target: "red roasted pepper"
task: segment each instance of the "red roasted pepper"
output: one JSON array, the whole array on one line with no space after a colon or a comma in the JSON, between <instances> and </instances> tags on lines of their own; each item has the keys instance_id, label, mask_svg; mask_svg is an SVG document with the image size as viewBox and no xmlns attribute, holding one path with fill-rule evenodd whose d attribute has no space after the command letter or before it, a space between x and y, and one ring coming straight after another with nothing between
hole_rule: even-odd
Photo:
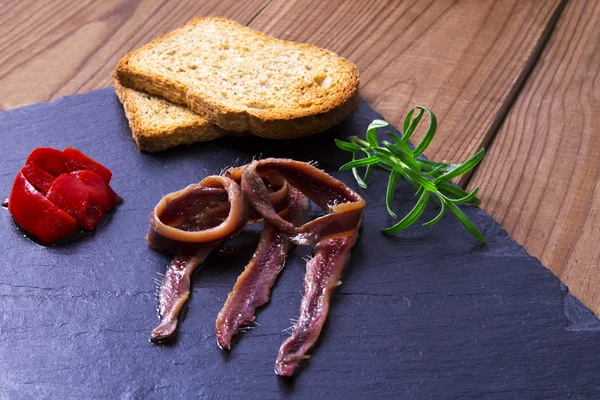
<instances>
[{"instance_id":1,"label":"red roasted pepper","mask_svg":"<svg viewBox=\"0 0 600 400\"><path fill-rule=\"evenodd\" d=\"M78 226L74 218L56 206L47 199L28 182L23 173L26 168L23 168L16 176L9 198L9 210L15 220L21 227L34 236L39 239L42 244L50 244L63 237L72 234L78 230Z\"/></svg>"},{"instance_id":2,"label":"red roasted pepper","mask_svg":"<svg viewBox=\"0 0 600 400\"><path fill-rule=\"evenodd\" d=\"M87 170L95 173L101 177L108 185L109 184L113 173L107 168L87 156L80 151L69 147L62 151L64 157L66 166L69 171Z\"/></svg>"},{"instance_id":3,"label":"red roasted pepper","mask_svg":"<svg viewBox=\"0 0 600 400\"><path fill-rule=\"evenodd\" d=\"M80 227L87 230L94 230L98 222L102 219L104 212L108 211L113 208L116 200L116 195L100 176L93 172L85 170L80 170L73 172L60 175L54 182L47 195L47 199L74 218Z\"/></svg>"},{"instance_id":4,"label":"red roasted pepper","mask_svg":"<svg viewBox=\"0 0 600 400\"><path fill-rule=\"evenodd\" d=\"M34 236L43 244L50 244L63 237L74 233L79 228L93 231L105 213L111 210L119 199L109 185L112 174L107 168L75 149L69 147L62 152L51 148L37 148L27 158L25 167L20 170L15 179L8 201L8 208L14 219L21 227Z\"/></svg>"},{"instance_id":5,"label":"red roasted pepper","mask_svg":"<svg viewBox=\"0 0 600 400\"><path fill-rule=\"evenodd\" d=\"M56 178L39 167L35 164L29 164L22 168L21 172L26 179L30 183L39 191L45 196Z\"/></svg>"},{"instance_id":6,"label":"red roasted pepper","mask_svg":"<svg viewBox=\"0 0 600 400\"><path fill-rule=\"evenodd\" d=\"M68 172L65 162L63 152L50 148L37 148L31 152L26 161L26 165L34 165L51 175L57 177L63 173Z\"/></svg>"}]
</instances>

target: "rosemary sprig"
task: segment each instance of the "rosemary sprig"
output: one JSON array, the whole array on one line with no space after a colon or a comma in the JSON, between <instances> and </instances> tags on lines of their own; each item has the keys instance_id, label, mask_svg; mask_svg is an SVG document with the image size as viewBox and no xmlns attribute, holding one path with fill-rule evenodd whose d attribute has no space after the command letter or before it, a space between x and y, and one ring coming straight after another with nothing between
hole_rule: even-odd
<instances>
[{"instance_id":1,"label":"rosemary sprig","mask_svg":"<svg viewBox=\"0 0 600 400\"><path fill-rule=\"evenodd\" d=\"M385 120L374 120L369 126L366 133L366 141L354 136L349 137L349 141L335 140L337 146L341 149L352 153L352 160L341 167L340 171L351 169L358 184L362 189L367 189L372 166L380 167L390 173L385 197L388 213L395 219L399 219L392 209L395 191L402 177L416 189L417 203L409 213L393 226L382 229L382 232L389 234L398 232L415 223L422 214L429 202L441 206L437 216L422 225L429 226L438 222L447 210L453 214L471 235L481 242L485 241L484 237L457 205L464 203L479 205L481 201L476 197L479 187L469 193L453 185L450 181L470 171L481 161L485 152L483 148L462 164L450 164L428 160L420 156L427 148L433 139L437 128L437 120L433 112L424 107L418 106L408 113L404 121L403 134L399 136L390 131L386 132L391 141L384 140L379 143L376 131L389 125ZM409 140L425 113L429 115L429 127L423 139L414 149L409 146ZM364 174L360 176L358 168L366 167ZM419 110L417 116L413 118L415 110Z\"/></svg>"}]
</instances>

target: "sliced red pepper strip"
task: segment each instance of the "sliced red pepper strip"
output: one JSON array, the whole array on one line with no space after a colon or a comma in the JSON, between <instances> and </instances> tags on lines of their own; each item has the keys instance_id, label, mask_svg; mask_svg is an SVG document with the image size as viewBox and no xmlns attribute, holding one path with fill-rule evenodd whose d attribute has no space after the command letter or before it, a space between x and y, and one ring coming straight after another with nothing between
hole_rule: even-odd
<instances>
[{"instance_id":1,"label":"sliced red pepper strip","mask_svg":"<svg viewBox=\"0 0 600 400\"><path fill-rule=\"evenodd\" d=\"M89 203L97 207L103 211L107 211L112 210L116 202L117 195L107 183L98 174L88 170L84 170L80 171L76 171L69 174L74 176L86 185L88 192L88 203Z\"/></svg>"},{"instance_id":2,"label":"sliced red pepper strip","mask_svg":"<svg viewBox=\"0 0 600 400\"><path fill-rule=\"evenodd\" d=\"M109 184L113 173L110 170L78 150L69 147L62 151L64 158L65 165L70 172L81 170L86 170L94 172L98 175L108 184Z\"/></svg>"},{"instance_id":3,"label":"sliced red pepper strip","mask_svg":"<svg viewBox=\"0 0 600 400\"><path fill-rule=\"evenodd\" d=\"M82 170L61 175L55 180L47 194L47 199L55 205L66 212L75 219L80 227L87 230L94 230L99 221L103 218L104 212L108 211L113 208L116 200L116 194L100 176L91 171Z\"/></svg>"},{"instance_id":4,"label":"sliced red pepper strip","mask_svg":"<svg viewBox=\"0 0 600 400\"><path fill-rule=\"evenodd\" d=\"M65 236L72 234L78 230L78 226L74 218L70 216L47 199L25 178L24 173L25 167L16 176L9 198L9 211L18 225L35 237L43 244L50 244Z\"/></svg>"},{"instance_id":5,"label":"sliced red pepper strip","mask_svg":"<svg viewBox=\"0 0 600 400\"><path fill-rule=\"evenodd\" d=\"M115 203L122 201L109 186L112 172L75 148L67 148L62 151L50 148L39 148L32 151L26 161L26 166L19 171L8 200L8 207L16 222L44 244L49 244L76 231L78 226L87 230L93 230L106 212L114 208Z\"/></svg>"},{"instance_id":6,"label":"sliced red pepper strip","mask_svg":"<svg viewBox=\"0 0 600 400\"><path fill-rule=\"evenodd\" d=\"M31 163L33 164L28 164L21 170L25 178L39 191L45 196L52 184L55 179L55 177L43 170L35 164Z\"/></svg>"},{"instance_id":7,"label":"sliced red pepper strip","mask_svg":"<svg viewBox=\"0 0 600 400\"><path fill-rule=\"evenodd\" d=\"M65 158L62 151L50 148L37 148L31 152L26 161L25 165L31 165L33 164L54 177L57 177L62 174L70 171L65 164Z\"/></svg>"}]
</instances>

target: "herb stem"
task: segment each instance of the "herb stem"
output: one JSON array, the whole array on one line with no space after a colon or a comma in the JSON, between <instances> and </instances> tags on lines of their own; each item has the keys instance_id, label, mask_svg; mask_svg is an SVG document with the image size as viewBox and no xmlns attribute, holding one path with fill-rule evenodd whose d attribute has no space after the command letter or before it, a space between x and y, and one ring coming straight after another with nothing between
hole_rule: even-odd
<instances>
[{"instance_id":1,"label":"herb stem","mask_svg":"<svg viewBox=\"0 0 600 400\"><path fill-rule=\"evenodd\" d=\"M408 112L404 122L404 133L399 136L389 131L385 133L393 142L382 141L380 145L376 129L387 127L388 123L382 120L374 120L369 126L366 133L366 141L351 135L347 141L335 140L336 145L342 150L352 153L352 160L341 167L340 171L351 169L354 177L360 187L366 190L373 166L390 172L385 198L387 211L395 219L399 219L392 208L395 191L402 177L416 189L417 202L411 211L397 223L390 227L382 229L383 233L392 234L405 229L416 222L424 211L428 203L437 204L438 200L441 208L438 214L431 220L422 225L429 226L439 222L448 209L471 235L481 242L485 242L485 238L457 205L464 204L480 205L480 201L477 197L478 187L469 193L453 185L450 181L470 171L483 159L486 150L482 148L462 164L450 164L429 160L419 157L427 148L433 140L437 127L437 119L434 113L425 107L418 106ZM422 141L414 149L409 146L409 140L426 112L429 118L429 126ZM364 175L360 176L358 168L366 168ZM413 120L414 110L420 110ZM365 155L359 159L358 155Z\"/></svg>"}]
</instances>

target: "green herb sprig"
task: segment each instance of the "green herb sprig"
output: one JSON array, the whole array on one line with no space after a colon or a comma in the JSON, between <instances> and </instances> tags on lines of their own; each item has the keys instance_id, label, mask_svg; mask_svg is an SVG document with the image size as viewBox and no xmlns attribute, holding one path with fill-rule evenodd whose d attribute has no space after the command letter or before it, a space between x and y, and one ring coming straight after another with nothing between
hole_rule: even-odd
<instances>
[{"instance_id":1,"label":"green herb sprig","mask_svg":"<svg viewBox=\"0 0 600 400\"><path fill-rule=\"evenodd\" d=\"M441 208L437 216L422 225L429 226L438 222L447 210L453 214L471 235L481 242L485 242L484 237L457 205L464 203L479 205L481 201L476 197L479 187L469 193L453 185L450 181L472 170L482 159L485 152L483 148L462 164L450 164L428 160L420 156L433 140L437 127L437 119L433 112L425 107L417 106L419 112L413 120L414 108L408 113L404 121L403 134L399 136L389 131L385 132L392 142L384 140L380 144L376 134L377 129L387 127L388 123L382 120L374 120L369 126L366 133L366 141L351 135L348 142L336 139L335 143L341 149L352 153L352 160L341 167L339 171L351 170L359 186L366 189L373 165L389 172L389 177L385 199L388 213L395 219L399 219L392 209L395 191L402 177L416 189L417 202L413 209L395 225L381 230L385 233L390 234L398 232L415 223L424 211L428 203L438 204ZM429 117L429 126L423 140L414 149L410 147L409 140L426 111ZM362 167L366 168L362 177L357 170Z\"/></svg>"}]
</instances>

